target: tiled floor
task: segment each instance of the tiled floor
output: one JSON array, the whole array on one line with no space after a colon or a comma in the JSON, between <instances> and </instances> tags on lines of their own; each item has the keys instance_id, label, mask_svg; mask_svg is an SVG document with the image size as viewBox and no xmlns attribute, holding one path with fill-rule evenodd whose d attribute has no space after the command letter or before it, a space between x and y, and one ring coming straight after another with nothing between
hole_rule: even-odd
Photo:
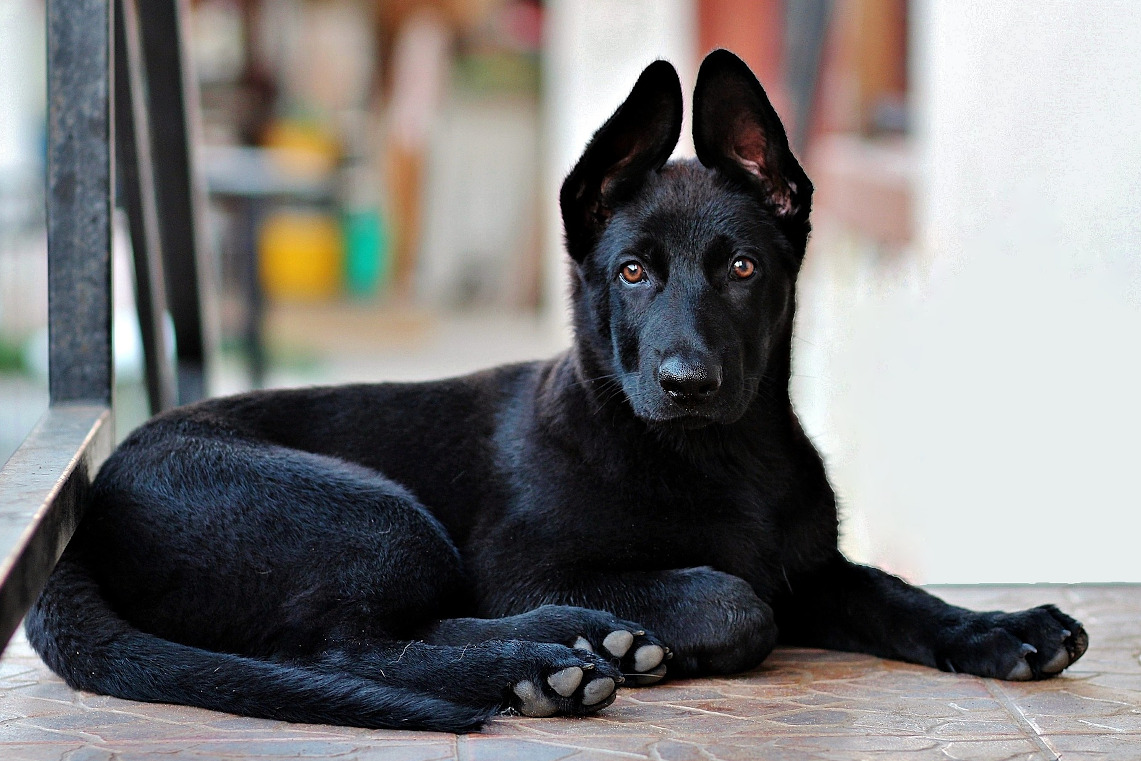
<instances>
[{"instance_id":1,"label":"tiled floor","mask_svg":"<svg viewBox=\"0 0 1141 761\"><path fill-rule=\"evenodd\" d=\"M42 665L22 638L15 639L0 664L0 759L7 761L137 759L156 757L225 758L245 756L263 759L321 757L423 761L438 759L650 759L657 761L753 759L1057 759L1141 759L1141 586L944 587L935 591L955 602L982 609L1019 608L1052 601L1082 619L1090 633L1091 648L1081 661L1059 678L1039 683L1008 683L943 673L866 656L812 650L780 649L758 670L731 678L688 681L623 692L615 704L595 718L578 720L505 717L494 719L482 733L466 736L297 725L241 718L189 708L135 703L71 691Z\"/></svg>"}]
</instances>

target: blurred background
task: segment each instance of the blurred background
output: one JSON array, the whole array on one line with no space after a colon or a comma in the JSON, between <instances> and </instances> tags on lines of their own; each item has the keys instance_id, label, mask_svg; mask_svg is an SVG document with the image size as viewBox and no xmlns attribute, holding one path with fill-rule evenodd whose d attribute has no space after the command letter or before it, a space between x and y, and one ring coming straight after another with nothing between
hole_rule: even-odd
<instances>
[{"instance_id":1,"label":"blurred background","mask_svg":"<svg viewBox=\"0 0 1141 761\"><path fill-rule=\"evenodd\" d=\"M627 94L640 69L659 56L676 64L688 94L703 53L723 45L743 56L765 84L817 189L814 231L800 286L793 393L803 422L824 454L843 506L844 549L856 560L877 563L918 582L1140 581L1141 451L1141 18L1131 0L545 0L196 0L190 4L190 46L201 111L198 163L207 185L220 349L209 371L215 395L253 387L436 377L507 361L550 356L568 343L565 273L556 200L558 186L590 136ZM43 202L45 127L43 0L0 0L0 463L10 455L46 407L46 263ZM118 236L115 285L118 434L124 435L147 415L127 241ZM693 154L686 124L678 155Z\"/></svg>"}]
</instances>

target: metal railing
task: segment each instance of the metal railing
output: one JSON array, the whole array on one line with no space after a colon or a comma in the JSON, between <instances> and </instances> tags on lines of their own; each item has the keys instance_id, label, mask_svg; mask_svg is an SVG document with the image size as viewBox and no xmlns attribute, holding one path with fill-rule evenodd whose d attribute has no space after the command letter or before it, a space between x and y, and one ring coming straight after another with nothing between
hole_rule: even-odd
<instances>
[{"instance_id":1,"label":"metal railing","mask_svg":"<svg viewBox=\"0 0 1141 761\"><path fill-rule=\"evenodd\" d=\"M36 598L83 515L92 479L114 444L111 269L111 238L117 176L128 218L135 263L137 304L144 346L148 398L152 413L205 396L205 369L213 339L200 304L208 269L198 218L204 209L191 151L195 105L182 45L187 0L48 0L47 9L48 137L47 196L50 407L0 472L0 650ZM167 364L171 349L162 324L168 309L174 322L176 369Z\"/></svg>"}]
</instances>

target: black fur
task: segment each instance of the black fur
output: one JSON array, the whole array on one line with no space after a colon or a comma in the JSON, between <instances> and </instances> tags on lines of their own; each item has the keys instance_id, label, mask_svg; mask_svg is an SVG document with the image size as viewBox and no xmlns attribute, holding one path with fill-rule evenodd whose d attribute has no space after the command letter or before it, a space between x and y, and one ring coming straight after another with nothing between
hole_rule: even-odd
<instances>
[{"instance_id":1,"label":"black fur","mask_svg":"<svg viewBox=\"0 0 1141 761\"><path fill-rule=\"evenodd\" d=\"M1059 671L1083 653L1089 640L1079 623L1049 606L1019 613L977 613L957 608L878 570L851 564L837 551L837 509L821 459L799 426L788 396L794 286L808 237L812 189L762 88L740 59L719 50L703 61L695 94L694 136L699 160L666 163L680 132L683 99L675 71L664 61L648 66L627 100L593 138L565 183L560 197L573 269L575 345L561 357L438 382L256 392L173 410L135 431L100 470L88 515L26 622L29 638L48 664L75 687L140 700L182 703L238 713L299 721L467 731L506 706L536 713L590 713L608 704L614 682L653 683L668 645L670 676L732 673L756 666L778 641L853 650L984 676L1036 679ZM616 631L629 650L605 649Z\"/></svg>"}]
</instances>

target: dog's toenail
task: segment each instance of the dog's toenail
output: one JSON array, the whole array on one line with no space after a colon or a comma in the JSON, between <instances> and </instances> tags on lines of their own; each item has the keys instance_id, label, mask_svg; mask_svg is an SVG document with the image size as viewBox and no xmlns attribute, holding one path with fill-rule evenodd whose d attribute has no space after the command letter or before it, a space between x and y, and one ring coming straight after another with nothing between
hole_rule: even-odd
<instances>
[{"instance_id":1,"label":"dog's toenail","mask_svg":"<svg viewBox=\"0 0 1141 761\"><path fill-rule=\"evenodd\" d=\"M582 703L586 706L594 705L608 698L615 690L615 681L608 677L602 677L591 681L584 687Z\"/></svg>"},{"instance_id":2,"label":"dog's toenail","mask_svg":"<svg viewBox=\"0 0 1141 761\"><path fill-rule=\"evenodd\" d=\"M1072 635L1071 631L1067 629L1063 629L1061 633L1061 634L1063 641L1067 639Z\"/></svg>"},{"instance_id":3,"label":"dog's toenail","mask_svg":"<svg viewBox=\"0 0 1141 761\"><path fill-rule=\"evenodd\" d=\"M647 672L661 664L665 654L663 648L657 645L644 645L635 652L634 659L634 669L639 672Z\"/></svg>"},{"instance_id":4,"label":"dog's toenail","mask_svg":"<svg viewBox=\"0 0 1141 761\"><path fill-rule=\"evenodd\" d=\"M573 694L580 684L583 677L583 671L580 667L572 666L549 675L547 679L548 683L554 691L563 697L568 697Z\"/></svg>"},{"instance_id":5,"label":"dog's toenail","mask_svg":"<svg viewBox=\"0 0 1141 761\"><path fill-rule=\"evenodd\" d=\"M617 658L623 657L629 650L633 642L634 636L631 632L623 630L618 630L607 635L603 641L604 648L612 655Z\"/></svg>"},{"instance_id":6,"label":"dog's toenail","mask_svg":"<svg viewBox=\"0 0 1141 761\"><path fill-rule=\"evenodd\" d=\"M1021 655L1025 656L1025 655L1034 653L1038 652L1036 648L1032 645L1028 643L1023 643L1020 649Z\"/></svg>"}]
</instances>

